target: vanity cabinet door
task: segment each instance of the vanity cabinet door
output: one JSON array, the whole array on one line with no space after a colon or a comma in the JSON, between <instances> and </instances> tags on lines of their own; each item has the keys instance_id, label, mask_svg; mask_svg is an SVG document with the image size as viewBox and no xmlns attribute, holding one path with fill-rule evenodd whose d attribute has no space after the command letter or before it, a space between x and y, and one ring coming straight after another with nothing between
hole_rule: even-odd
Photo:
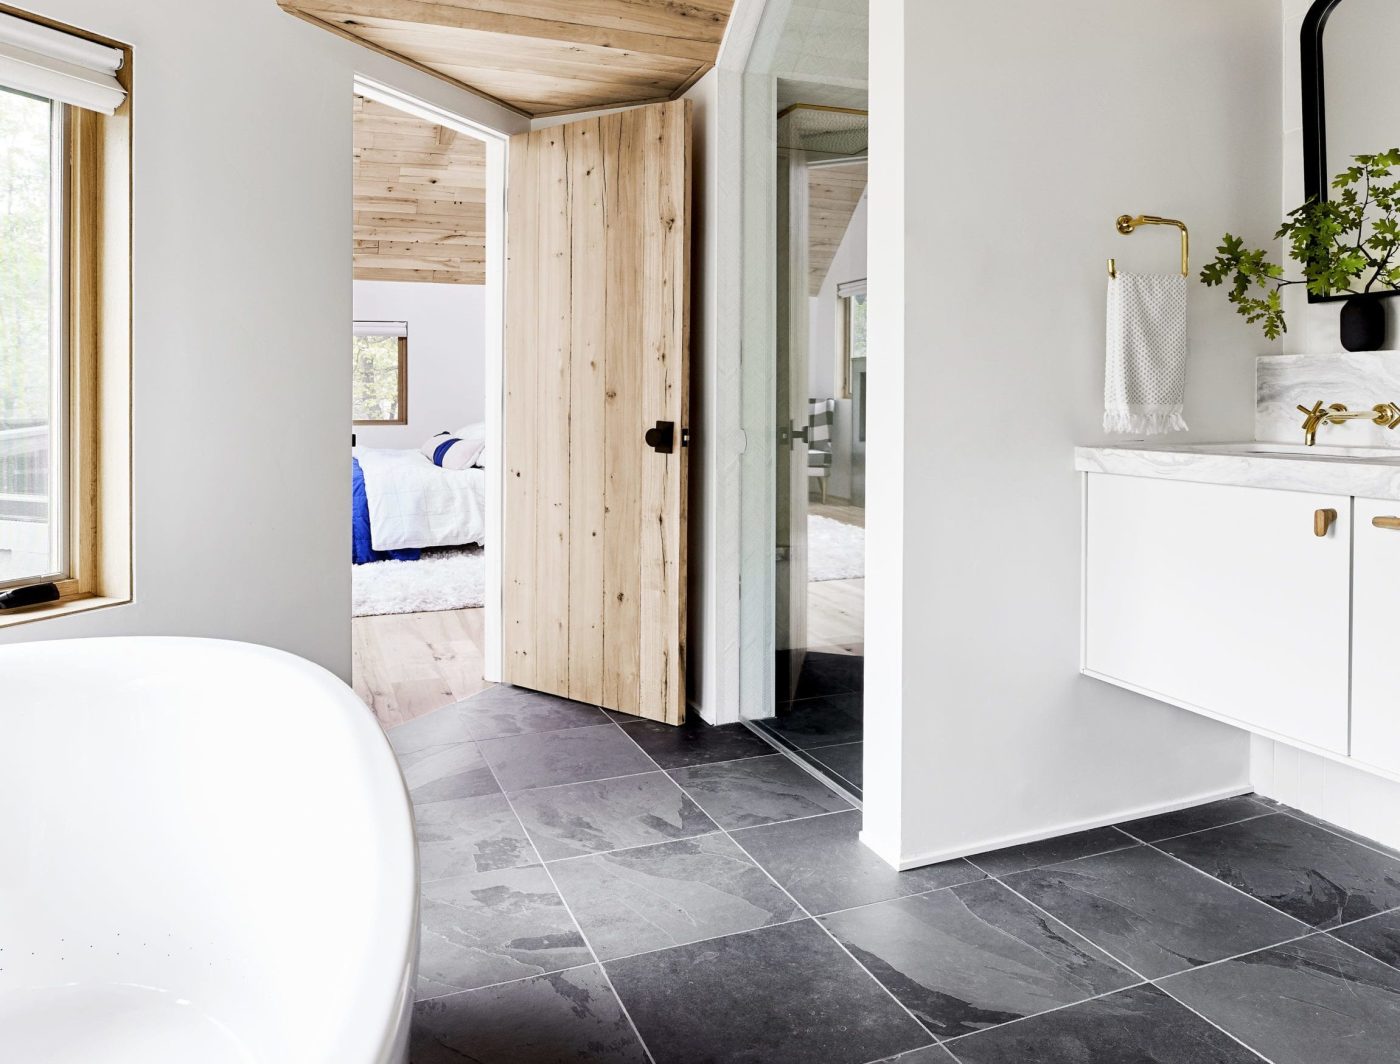
<instances>
[{"instance_id":1,"label":"vanity cabinet door","mask_svg":"<svg viewBox=\"0 0 1400 1064\"><path fill-rule=\"evenodd\" d=\"M1090 674L1260 730L1345 755L1348 743L1349 597L1351 498L1257 488L1221 486L1089 473L1086 487L1085 669ZM1316 536L1315 513L1335 509L1337 517L1324 537Z\"/></svg>"},{"instance_id":2,"label":"vanity cabinet door","mask_svg":"<svg viewBox=\"0 0 1400 1064\"><path fill-rule=\"evenodd\" d=\"M1400 526L1400 502L1357 499L1354 553L1352 727L1352 755L1356 760L1400 774Z\"/></svg>"}]
</instances>

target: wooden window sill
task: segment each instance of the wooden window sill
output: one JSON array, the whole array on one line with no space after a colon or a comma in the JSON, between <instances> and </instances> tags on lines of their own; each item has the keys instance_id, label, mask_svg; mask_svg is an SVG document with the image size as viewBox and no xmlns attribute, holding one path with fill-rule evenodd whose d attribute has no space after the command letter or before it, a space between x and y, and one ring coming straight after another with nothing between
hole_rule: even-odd
<instances>
[{"instance_id":1,"label":"wooden window sill","mask_svg":"<svg viewBox=\"0 0 1400 1064\"><path fill-rule=\"evenodd\" d=\"M91 595L80 595L50 603L12 611L0 611L0 629L35 621L84 613L94 610L131 603L131 597Z\"/></svg>"}]
</instances>

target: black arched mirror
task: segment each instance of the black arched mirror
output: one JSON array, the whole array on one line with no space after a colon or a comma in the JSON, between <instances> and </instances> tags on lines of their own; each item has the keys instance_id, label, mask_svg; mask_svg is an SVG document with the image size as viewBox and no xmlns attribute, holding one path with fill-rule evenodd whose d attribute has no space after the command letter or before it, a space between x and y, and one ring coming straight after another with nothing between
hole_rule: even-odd
<instances>
[{"instance_id":1,"label":"black arched mirror","mask_svg":"<svg viewBox=\"0 0 1400 1064\"><path fill-rule=\"evenodd\" d=\"M1346 168L1355 155L1376 153L1400 146L1400 97L1394 92L1392 71L1400 48L1400 0L1316 0L1305 18L1301 34L1305 191L1308 198L1329 199L1332 177ZM1346 293L1330 295L1309 294L1310 302L1346 299ZM1396 295L1400 292L1389 291L1376 294Z\"/></svg>"}]
</instances>

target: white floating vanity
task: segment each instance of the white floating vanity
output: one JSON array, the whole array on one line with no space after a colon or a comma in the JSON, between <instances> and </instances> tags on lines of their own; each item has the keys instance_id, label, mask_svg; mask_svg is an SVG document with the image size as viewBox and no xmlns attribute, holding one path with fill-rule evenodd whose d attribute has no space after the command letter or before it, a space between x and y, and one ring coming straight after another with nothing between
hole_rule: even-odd
<instances>
[{"instance_id":1,"label":"white floating vanity","mask_svg":"<svg viewBox=\"0 0 1400 1064\"><path fill-rule=\"evenodd\" d=\"M1086 674L1255 732L1400 778L1400 450L1246 443L1229 445L1088 447L1076 449L1076 468L1084 474L1083 670Z\"/></svg>"}]
</instances>

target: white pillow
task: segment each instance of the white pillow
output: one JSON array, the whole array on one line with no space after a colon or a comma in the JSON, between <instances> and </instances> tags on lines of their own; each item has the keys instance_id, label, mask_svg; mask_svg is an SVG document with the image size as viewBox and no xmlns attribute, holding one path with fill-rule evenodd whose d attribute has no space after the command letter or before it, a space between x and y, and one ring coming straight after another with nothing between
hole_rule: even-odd
<instances>
[{"instance_id":1,"label":"white pillow","mask_svg":"<svg viewBox=\"0 0 1400 1064\"><path fill-rule=\"evenodd\" d=\"M476 448L471 465L484 469L484 464L486 448L486 425L483 421L464 426L455 431L454 435L463 441L475 444Z\"/></svg>"}]
</instances>

